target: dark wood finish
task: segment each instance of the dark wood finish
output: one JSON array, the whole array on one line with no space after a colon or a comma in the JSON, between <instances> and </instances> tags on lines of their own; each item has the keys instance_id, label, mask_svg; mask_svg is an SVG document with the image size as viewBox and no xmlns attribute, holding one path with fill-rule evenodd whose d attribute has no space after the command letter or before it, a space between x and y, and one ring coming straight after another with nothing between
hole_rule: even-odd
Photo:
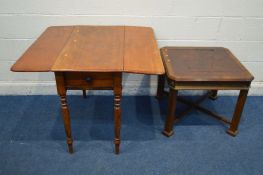
<instances>
[{"instance_id":1,"label":"dark wood finish","mask_svg":"<svg viewBox=\"0 0 263 175\"><path fill-rule=\"evenodd\" d=\"M161 49L163 61L166 68L170 72L166 72L169 79L176 81L188 81L192 82L196 81L199 82L206 81L210 81L214 82L216 81L220 82L225 81L239 81L243 82L245 81L250 82L253 80L253 76L249 72L229 50L225 48L217 47L168 47Z\"/></svg>"},{"instance_id":2,"label":"dark wood finish","mask_svg":"<svg viewBox=\"0 0 263 175\"><path fill-rule=\"evenodd\" d=\"M118 154L119 154L120 141L120 137L121 119L121 105L122 87L122 83L121 85L122 79L122 74L120 73L115 73L114 76L114 114L115 132L115 141L114 139L115 147L115 153Z\"/></svg>"},{"instance_id":3,"label":"dark wood finish","mask_svg":"<svg viewBox=\"0 0 263 175\"><path fill-rule=\"evenodd\" d=\"M203 81L199 82L195 81L193 82L187 81L189 82L184 82L169 80L168 78L168 82L169 86L174 87L178 90L235 90L248 89L250 86L250 82L234 82L236 81L230 82L219 82L221 81L211 82L212 81L207 82Z\"/></svg>"},{"instance_id":4,"label":"dark wood finish","mask_svg":"<svg viewBox=\"0 0 263 175\"><path fill-rule=\"evenodd\" d=\"M120 140L121 112L120 104L121 100L122 82L122 72L138 73L145 74L164 74L164 69L152 28L146 27L118 26L63 26L61 27L49 27L32 45L18 61L12 66L11 70L18 72L46 72L51 71L55 72L58 94L61 99L61 105L69 152L73 153L72 139L71 135L69 111L67 106L66 95L66 90L82 90L84 99L86 96L86 90L114 90L114 111L115 137L114 141L115 145L115 153L119 154Z\"/></svg>"},{"instance_id":5,"label":"dark wood finish","mask_svg":"<svg viewBox=\"0 0 263 175\"><path fill-rule=\"evenodd\" d=\"M99 88L112 89L113 85L113 73L107 72L109 73L103 72L65 72L65 74L66 80L65 78L66 83L66 87L70 89L78 88L87 89L95 89Z\"/></svg>"},{"instance_id":6,"label":"dark wood finish","mask_svg":"<svg viewBox=\"0 0 263 175\"><path fill-rule=\"evenodd\" d=\"M227 133L233 136L236 136L238 132L238 127L240 120L243 110L247 96L248 92L248 90L241 90L238 98L235 110L231 123L229 130L228 129Z\"/></svg>"},{"instance_id":7,"label":"dark wood finish","mask_svg":"<svg viewBox=\"0 0 263 175\"><path fill-rule=\"evenodd\" d=\"M165 75L158 75L158 82L157 93L156 97L157 99L161 99L164 95L164 89L165 79Z\"/></svg>"},{"instance_id":8,"label":"dark wood finish","mask_svg":"<svg viewBox=\"0 0 263 175\"><path fill-rule=\"evenodd\" d=\"M199 102L190 102L182 98L178 97L178 101L186 104L190 106L188 109L183 112L181 116L188 112L194 108L199 110L227 124L231 124L229 130L226 132L235 137L237 133L238 126L251 82L254 78L250 73L227 48L215 47L167 47L161 49L161 53L166 72L167 79L170 90L169 104L165 128L163 132L167 136L171 135L175 116L171 114L175 108L170 107L176 103L170 98L174 95L174 91L183 90L210 90L209 94L206 96L214 100L216 99L218 90L240 90L240 93L232 120L231 122L226 118L215 113L199 105ZM162 89L164 81L158 81L160 89Z\"/></svg>"},{"instance_id":9,"label":"dark wood finish","mask_svg":"<svg viewBox=\"0 0 263 175\"><path fill-rule=\"evenodd\" d=\"M183 103L188 106L180 114L176 115L175 121L173 122L178 122L180 119L184 117L190 112L194 109L196 109L210 116L227 124L231 124L231 120L230 122L226 117L222 116L219 115L214 112L211 111L201 106L200 104L205 100L211 96L211 92L209 92L207 93L197 100L193 102L191 101L189 101L181 97L177 97L177 101ZM169 93L170 92L166 93L169 94Z\"/></svg>"},{"instance_id":10,"label":"dark wood finish","mask_svg":"<svg viewBox=\"0 0 263 175\"><path fill-rule=\"evenodd\" d=\"M218 96L217 97L218 91L219 90L211 90L209 94L209 98L213 100L216 100Z\"/></svg>"},{"instance_id":11,"label":"dark wood finish","mask_svg":"<svg viewBox=\"0 0 263 175\"><path fill-rule=\"evenodd\" d=\"M83 94L83 98L87 98L86 90L82 90Z\"/></svg>"},{"instance_id":12,"label":"dark wood finish","mask_svg":"<svg viewBox=\"0 0 263 175\"><path fill-rule=\"evenodd\" d=\"M170 89L169 98L168 109L166 121L165 126L165 130L164 128L163 134L168 137L171 137L169 136L173 135L173 125L175 118L175 116L176 104L178 91L173 89Z\"/></svg>"}]
</instances>

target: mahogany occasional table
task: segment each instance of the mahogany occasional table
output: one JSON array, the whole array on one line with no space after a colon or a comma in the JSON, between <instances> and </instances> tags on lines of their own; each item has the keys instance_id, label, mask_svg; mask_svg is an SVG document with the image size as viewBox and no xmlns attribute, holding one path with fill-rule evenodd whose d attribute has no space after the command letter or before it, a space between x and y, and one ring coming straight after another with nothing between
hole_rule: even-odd
<instances>
[{"instance_id":1,"label":"mahogany occasional table","mask_svg":"<svg viewBox=\"0 0 263 175\"><path fill-rule=\"evenodd\" d=\"M169 137L173 134L173 125L176 120L178 120L194 108L203 112L231 126L226 132L234 137L237 133L238 126L243 109L253 76L249 72L228 49L224 48L202 47L166 47L161 49L161 53L166 72L166 75L169 87L169 100L168 109L165 126L163 134ZM206 97L210 97L212 99L216 99L217 95L217 90L240 90L240 92L232 120L230 121L226 118L215 113L199 105ZM209 93L194 103L177 96L179 90L209 90ZM165 75L159 75L158 82L157 98L161 98L164 94L164 85ZM175 116L176 104L179 101L189 106L184 112Z\"/></svg>"},{"instance_id":2,"label":"mahogany occasional table","mask_svg":"<svg viewBox=\"0 0 263 175\"><path fill-rule=\"evenodd\" d=\"M71 132L70 116L66 98L66 94L67 90L83 90L83 96L86 96L86 90L113 90L114 94L114 111L115 137L114 141L115 145L115 154L119 153L120 138L121 116L122 77L122 72L146 74L164 74L164 70L161 58L154 35L153 30L147 27L115 26L56 26L54 27L49 27L32 45L13 66L11 70L17 72L54 72L56 81L58 95L60 96L64 124L69 152L73 154L73 142Z\"/></svg>"}]
</instances>

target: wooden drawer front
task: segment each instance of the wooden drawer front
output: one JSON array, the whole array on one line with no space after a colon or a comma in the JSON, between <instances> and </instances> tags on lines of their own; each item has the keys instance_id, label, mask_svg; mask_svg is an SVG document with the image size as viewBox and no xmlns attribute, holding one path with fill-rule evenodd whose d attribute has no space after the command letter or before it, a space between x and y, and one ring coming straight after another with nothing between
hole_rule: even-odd
<instances>
[{"instance_id":1,"label":"wooden drawer front","mask_svg":"<svg viewBox=\"0 0 263 175\"><path fill-rule=\"evenodd\" d=\"M111 73L92 73L74 72L68 72L66 73L65 74L65 83L67 87L72 88L102 88L113 87L113 74Z\"/></svg>"}]
</instances>

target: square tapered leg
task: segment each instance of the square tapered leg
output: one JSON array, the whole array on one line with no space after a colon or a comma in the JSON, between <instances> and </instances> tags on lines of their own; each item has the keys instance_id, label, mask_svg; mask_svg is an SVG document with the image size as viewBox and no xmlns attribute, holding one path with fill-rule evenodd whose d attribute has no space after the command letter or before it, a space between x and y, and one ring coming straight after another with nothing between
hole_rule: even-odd
<instances>
[{"instance_id":1,"label":"square tapered leg","mask_svg":"<svg viewBox=\"0 0 263 175\"><path fill-rule=\"evenodd\" d=\"M164 87L165 79L165 75L158 75L158 84L156 97L157 99L161 99L164 95Z\"/></svg>"},{"instance_id":2,"label":"square tapered leg","mask_svg":"<svg viewBox=\"0 0 263 175\"><path fill-rule=\"evenodd\" d=\"M243 110L246 100L248 92L248 90L241 90L238 98L235 110L233 116L230 126L230 127L227 132L229 134L232 136L236 136L238 132L238 127L240 120Z\"/></svg>"},{"instance_id":3,"label":"square tapered leg","mask_svg":"<svg viewBox=\"0 0 263 175\"><path fill-rule=\"evenodd\" d=\"M172 134L173 136L173 128L175 117L176 104L178 91L171 88L170 89L169 96L169 100L167 116L166 118L165 127L163 133L165 136L170 137Z\"/></svg>"}]
</instances>

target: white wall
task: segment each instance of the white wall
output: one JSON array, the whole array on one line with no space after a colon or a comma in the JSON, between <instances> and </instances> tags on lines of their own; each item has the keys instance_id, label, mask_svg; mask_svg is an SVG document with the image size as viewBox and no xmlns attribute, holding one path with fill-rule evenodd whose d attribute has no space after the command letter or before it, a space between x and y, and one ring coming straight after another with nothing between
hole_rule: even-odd
<instances>
[{"instance_id":1,"label":"white wall","mask_svg":"<svg viewBox=\"0 0 263 175\"><path fill-rule=\"evenodd\" d=\"M219 46L228 47L254 75L255 79L252 88L252 94L263 95L263 4L263 0L152 0L57 0L0 0L0 94L51 94L56 93L54 86L54 76L50 73L13 73L9 71L10 67L18 58L35 40L48 26L55 25L72 25L76 24L97 25L136 25L149 26L153 27L160 47L168 45L183 46ZM129 75L125 75L124 88L124 93L129 94L154 94L156 86L156 76Z\"/></svg>"}]
</instances>

